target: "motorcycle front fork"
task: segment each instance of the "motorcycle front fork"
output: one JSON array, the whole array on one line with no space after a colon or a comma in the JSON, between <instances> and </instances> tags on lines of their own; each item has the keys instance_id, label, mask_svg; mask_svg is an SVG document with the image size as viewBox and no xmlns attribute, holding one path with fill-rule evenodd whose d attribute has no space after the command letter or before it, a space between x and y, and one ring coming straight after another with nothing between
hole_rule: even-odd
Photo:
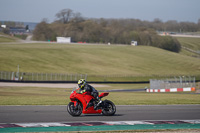
<instances>
[{"instance_id":1,"label":"motorcycle front fork","mask_svg":"<svg viewBox=\"0 0 200 133\"><path fill-rule=\"evenodd\" d=\"M79 102L77 100L74 105L76 106L74 106L75 108L73 109L77 110L78 108Z\"/></svg>"}]
</instances>

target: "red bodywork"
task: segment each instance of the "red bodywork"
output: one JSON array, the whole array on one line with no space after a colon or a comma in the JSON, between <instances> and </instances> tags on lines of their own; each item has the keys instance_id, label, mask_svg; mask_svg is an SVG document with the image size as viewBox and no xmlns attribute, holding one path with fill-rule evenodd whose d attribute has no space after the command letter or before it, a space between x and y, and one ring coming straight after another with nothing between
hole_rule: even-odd
<instances>
[{"instance_id":1,"label":"red bodywork","mask_svg":"<svg viewBox=\"0 0 200 133\"><path fill-rule=\"evenodd\" d=\"M94 97L90 95L90 94L89 92L85 92L81 94L82 93L76 93L80 90L78 89L74 91L70 96L71 103L72 102L73 102L75 107L77 103L77 100L81 102L83 106L83 110L82 113L85 114L99 114L103 111L101 109L97 110L94 110L94 106L92 106L86 109L87 106L91 99L94 99ZM106 96L110 93L106 92L103 92L105 93L102 93L98 96L101 98Z\"/></svg>"}]
</instances>

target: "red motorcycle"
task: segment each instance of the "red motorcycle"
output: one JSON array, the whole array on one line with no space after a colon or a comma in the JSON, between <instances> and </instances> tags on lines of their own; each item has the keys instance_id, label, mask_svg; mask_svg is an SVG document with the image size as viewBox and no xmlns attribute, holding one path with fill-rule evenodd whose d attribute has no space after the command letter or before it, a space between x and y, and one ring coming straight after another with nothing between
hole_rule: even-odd
<instances>
[{"instance_id":1,"label":"red motorcycle","mask_svg":"<svg viewBox=\"0 0 200 133\"><path fill-rule=\"evenodd\" d=\"M106 116L110 116L115 114L116 110L116 107L113 102L112 102L108 100L103 100L97 107L97 102L94 97L90 95L90 92L79 93L79 89L75 89L77 90L73 90L70 96L70 101L72 101L68 104L67 109L68 113L73 116L79 116L83 113L84 114L101 114L101 113ZM104 92L99 95L100 99L108 95L109 94L108 92Z\"/></svg>"}]
</instances>

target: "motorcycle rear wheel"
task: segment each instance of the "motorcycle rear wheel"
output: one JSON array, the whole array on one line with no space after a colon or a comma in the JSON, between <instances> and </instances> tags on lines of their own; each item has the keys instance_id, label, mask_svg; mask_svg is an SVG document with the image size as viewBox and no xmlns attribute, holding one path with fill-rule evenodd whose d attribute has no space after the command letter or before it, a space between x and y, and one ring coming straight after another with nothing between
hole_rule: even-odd
<instances>
[{"instance_id":1,"label":"motorcycle rear wheel","mask_svg":"<svg viewBox=\"0 0 200 133\"><path fill-rule=\"evenodd\" d=\"M78 104L77 110L75 107L73 102L70 102L67 107L67 110L70 115L75 116L80 116L82 113L82 108L81 104Z\"/></svg>"},{"instance_id":2,"label":"motorcycle rear wheel","mask_svg":"<svg viewBox=\"0 0 200 133\"><path fill-rule=\"evenodd\" d=\"M116 111L116 107L114 103L108 100L105 100L104 103L104 108L102 110L102 114L106 116L110 116L114 115Z\"/></svg>"}]
</instances>

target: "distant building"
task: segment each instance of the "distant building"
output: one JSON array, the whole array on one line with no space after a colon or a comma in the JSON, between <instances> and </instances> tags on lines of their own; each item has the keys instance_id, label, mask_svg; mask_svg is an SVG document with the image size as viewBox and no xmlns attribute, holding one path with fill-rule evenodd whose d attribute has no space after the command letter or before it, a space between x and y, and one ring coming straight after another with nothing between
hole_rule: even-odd
<instances>
[{"instance_id":1,"label":"distant building","mask_svg":"<svg viewBox=\"0 0 200 133\"><path fill-rule=\"evenodd\" d=\"M6 25L1 25L2 28L6 28Z\"/></svg>"},{"instance_id":2,"label":"distant building","mask_svg":"<svg viewBox=\"0 0 200 133\"><path fill-rule=\"evenodd\" d=\"M131 41L131 45L136 46L137 46L137 41L133 41L135 40Z\"/></svg>"},{"instance_id":3,"label":"distant building","mask_svg":"<svg viewBox=\"0 0 200 133\"><path fill-rule=\"evenodd\" d=\"M71 43L71 37L56 37L58 43Z\"/></svg>"},{"instance_id":4,"label":"distant building","mask_svg":"<svg viewBox=\"0 0 200 133\"><path fill-rule=\"evenodd\" d=\"M10 34L26 34L27 33L25 28L17 27L11 27L9 28Z\"/></svg>"}]
</instances>

